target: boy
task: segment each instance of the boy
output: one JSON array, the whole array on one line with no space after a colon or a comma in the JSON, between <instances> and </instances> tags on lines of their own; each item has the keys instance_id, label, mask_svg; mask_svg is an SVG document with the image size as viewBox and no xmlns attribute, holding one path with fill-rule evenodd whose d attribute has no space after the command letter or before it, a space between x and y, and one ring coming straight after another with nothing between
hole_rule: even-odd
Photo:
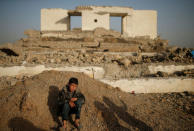
<instances>
[{"instance_id":1,"label":"boy","mask_svg":"<svg viewBox=\"0 0 194 131\"><path fill-rule=\"evenodd\" d=\"M62 113L63 125L66 130L67 124L67 120L69 120L69 115L73 113L77 114L74 122L75 127L79 129L80 128L80 124L79 122L80 118L81 108L85 101L85 99L84 95L80 92L76 91L76 90L78 86L78 80L79 79L71 77L73 78L70 78L68 83L66 87L63 87L63 88L59 95L60 104L63 104L62 109Z\"/></svg>"}]
</instances>

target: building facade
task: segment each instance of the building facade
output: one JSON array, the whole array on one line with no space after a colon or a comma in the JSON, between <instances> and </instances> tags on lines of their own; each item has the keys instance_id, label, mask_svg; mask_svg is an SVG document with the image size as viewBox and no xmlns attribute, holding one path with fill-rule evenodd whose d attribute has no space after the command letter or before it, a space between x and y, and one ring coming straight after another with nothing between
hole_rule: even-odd
<instances>
[{"instance_id":1,"label":"building facade","mask_svg":"<svg viewBox=\"0 0 194 131\"><path fill-rule=\"evenodd\" d=\"M66 31L70 30L71 16L81 16L82 21L82 25L81 27L82 31L90 30L94 30L95 28L100 27L104 28L108 30L110 29L110 17L113 16L121 17L122 21L121 22L121 33L126 36L130 37L143 36L148 36L151 38L156 38L157 36L157 11L151 10L135 10L132 8L128 7L106 6L79 6L74 10L68 10L57 8L45 9L41 9L41 31Z\"/></svg>"}]
</instances>

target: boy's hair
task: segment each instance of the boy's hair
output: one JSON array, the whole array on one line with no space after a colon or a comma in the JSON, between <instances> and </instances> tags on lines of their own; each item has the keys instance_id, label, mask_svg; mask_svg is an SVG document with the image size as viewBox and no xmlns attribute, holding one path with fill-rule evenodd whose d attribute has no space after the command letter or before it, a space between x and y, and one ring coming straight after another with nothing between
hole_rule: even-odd
<instances>
[{"instance_id":1,"label":"boy's hair","mask_svg":"<svg viewBox=\"0 0 194 131\"><path fill-rule=\"evenodd\" d=\"M73 77L69 79L69 84L75 83L74 84L78 85L78 79Z\"/></svg>"}]
</instances>

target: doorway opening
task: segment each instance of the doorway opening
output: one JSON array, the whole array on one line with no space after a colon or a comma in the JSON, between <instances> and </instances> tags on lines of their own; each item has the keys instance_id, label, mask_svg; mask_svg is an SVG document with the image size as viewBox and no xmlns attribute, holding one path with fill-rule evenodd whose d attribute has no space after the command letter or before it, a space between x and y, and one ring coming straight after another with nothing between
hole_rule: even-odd
<instances>
[{"instance_id":1,"label":"doorway opening","mask_svg":"<svg viewBox=\"0 0 194 131\"><path fill-rule=\"evenodd\" d=\"M81 26L82 24L81 19L82 21L81 16L70 16L70 30L81 30Z\"/></svg>"},{"instance_id":2,"label":"doorway opening","mask_svg":"<svg viewBox=\"0 0 194 131\"><path fill-rule=\"evenodd\" d=\"M121 33L122 33L122 17L118 16L110 16L110 29L117 31Z\"/></svg>"}]
</instances>

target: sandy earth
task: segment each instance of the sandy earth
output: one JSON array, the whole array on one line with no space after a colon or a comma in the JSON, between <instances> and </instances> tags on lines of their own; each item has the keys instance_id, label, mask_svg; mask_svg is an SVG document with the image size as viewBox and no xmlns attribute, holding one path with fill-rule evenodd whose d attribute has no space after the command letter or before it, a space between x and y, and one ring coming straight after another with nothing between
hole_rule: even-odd
<instances>
[{"instance_id":1,"label":"sandy earth","mask_svg":"<svg viewBox=\"0 0 194 131\"><path fill-rule=\"evenodd\" d=\"M177 130L181 131L186 130L194 130L194 94L186 92L182 93L151 94L130 94L111 87L105 84L95 80L81 73L49 71L46 71L31 78L28 78L23 81L17 81L15 86L4 88L0 90L0 130L25 130L34 131L57 130L57 123L60 123L61 118L57 116L57 95L59 91L68 81L69 77L77 77L79 80L79 90L86 96L86 102L82 108L81 117L82 131L101 131L108 130L112 131L145 130ZM70 122L68 124L68 130L76 130Z\"/></svg>"}]
</instances>

